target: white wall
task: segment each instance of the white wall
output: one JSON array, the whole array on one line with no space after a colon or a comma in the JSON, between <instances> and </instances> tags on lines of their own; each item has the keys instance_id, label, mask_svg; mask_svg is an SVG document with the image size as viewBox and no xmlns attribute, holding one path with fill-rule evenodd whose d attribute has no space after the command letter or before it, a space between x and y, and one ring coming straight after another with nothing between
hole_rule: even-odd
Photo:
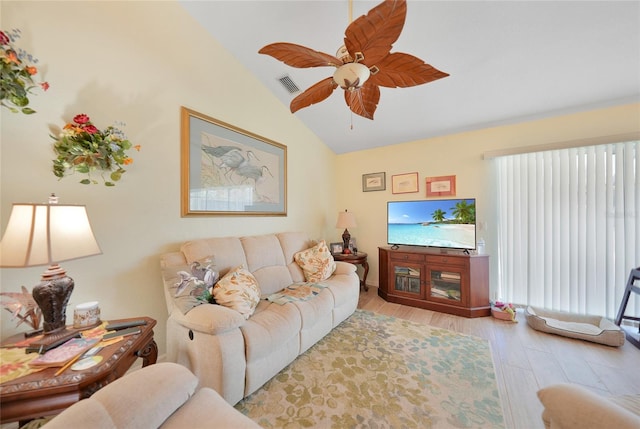
<instances>
[{"instance_id":1,"label":"white wall","mask_svg":"<svg viewBox=\"0 0 640 429\"><path fill-rule=\"evenodd\" d=\"M62 263L76 283L66 318L71 322L75 304L98 299L105 320L146 315L157 319L156 337L162 354L164 350L166 313L159 268L159 254L178 249L179 243L195 237L245 235L295 230L307 232L312 238L324 238L325 233L335 235L335 184L330 173L335 167L336 156L222 48L175 2L39 2L1 1L1 29L21 28L23 36L16 44L39 59L40 77L50 82L50 91L31 97L36 114L27 116L0 109L1 131L0 172L0 212L3 233L13 202L45 202L49 193L56 192L61 203L85 204L103 255ZM288 146L288 217L180 217L180 106L185 106ZM142 145L142 151L132 153L135 161L114 189L99 185L80 185L78 175L58 180L51 171L53 155L51 133L80 112L88 114L100 129L119 121L126 122L125 130L132 143ZM1 269L1 291L19 291L22 284L30 288L38 283L45 266L26 269ZM1 337L25 330L22 326L16 330L8 312L2 311Z\"/></svg>"},{"instance_id":2,"label":"white wall","mask_svg":"<svg viewBox=\"0 0 640 429\"><path fill-rule=\"evenodd\" d=\"M367 283L378 286L378 246L386 246L386 202L392 200L415 200L426 199L425 177L456 175L456 197L477 197L477 222L486 224L487 230L478 230L478 237L484 237L487 244L487 253L491 255L491 275L493 287L497 268L496 247L495 202L493 188L491 161L482 159L484 152L508 148L523 147L607 136L640 132L640 103L604 109L464 133L400 144L364 151L339 155L336 176L342 178L337 193L339 210L344 208L354 212L358 224L357 228L350 229L350 233L357 239L358 249L368 253L370 268ZM391 194L391 175L419 172L419 192L407 194ZM362 173L386 172L386 191L362 192Z\"/></svg>"}]
</instances>

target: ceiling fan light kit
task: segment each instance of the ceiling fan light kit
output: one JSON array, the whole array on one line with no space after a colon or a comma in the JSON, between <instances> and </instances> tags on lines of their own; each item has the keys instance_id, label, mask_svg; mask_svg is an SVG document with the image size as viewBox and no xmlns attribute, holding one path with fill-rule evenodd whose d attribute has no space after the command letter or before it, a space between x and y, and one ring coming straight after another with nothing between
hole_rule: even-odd
<instances>
[{"instance_id":1,"label":"ceiling fan light kit","mask_svg":"<svg viewBox=\"0 0 640 429\"><path fill-rule=\"evenodd\" d=\"M403 53L391 53L392 44L398 39L404 25L407 9L406 0L386 0L352 22L345 31L344 44L334 56L299 45L284 42L269 44L260 49L259 53L268 55L290 66L299 68L322 67L336 67L333 76L320 81L310 87L291 101L290 109L292 113L328 98L338 86L345 90L345 101L352 112L365 118L372 119L380 97L380 86L392 88L416 86L449 76L448 74L435 68L416 57Z\"/></svg>"},{"instance_id":2,"label":"ceiling fan light kit","mask_svg":"<svg viewBox=\"0 0 640 429\"><path fill-rule=\"evenodd\" d=\"M344 90L354 90L362 87L369 78L371 73L368 67L359 63L354 62L345 64L336 69L335 73L333 75L334 82Z\"/></svg>"}]
</instances>

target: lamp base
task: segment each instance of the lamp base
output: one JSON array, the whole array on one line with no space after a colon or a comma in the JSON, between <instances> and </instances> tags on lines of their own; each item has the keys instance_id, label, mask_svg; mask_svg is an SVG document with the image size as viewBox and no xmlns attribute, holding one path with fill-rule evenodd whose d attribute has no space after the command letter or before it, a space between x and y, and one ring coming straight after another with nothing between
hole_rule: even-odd
<instances>
[{"instance_id":1,"label":"lamp base","mask_svg":"<svg viewBox=\"0 0 640 429\"><path fill-rule=\"evenodd\" d=\"M347 228L346 227L342 235L343 243L343 249L342 253L345 254L350 254L352 253L349 247L350 239L351 237L349 232Z\"/></svg>"},{"instance_id":2,"label":"lamp base","mask_svg":"<svg viewBox=\"0 0 640 429\"><path fill-rule=\"evenodd\" d=\"M48 270L44 272L41 279L41 283L35 286L32 291L32 296L42 311L43 323L43 328L45 335L62 330L66 327L66 308L74 288L74 282L58 264L50 266Z\"/></svg>"}]
</instances>

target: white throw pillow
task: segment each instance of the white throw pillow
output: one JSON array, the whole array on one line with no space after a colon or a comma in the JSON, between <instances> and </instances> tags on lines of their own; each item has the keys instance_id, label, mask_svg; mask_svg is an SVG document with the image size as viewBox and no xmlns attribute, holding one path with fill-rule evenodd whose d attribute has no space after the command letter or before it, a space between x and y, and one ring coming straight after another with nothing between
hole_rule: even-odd
<instances>
[{"instance_id":1,"label":"white throw pillow","mask_svg":"<svg viewBox=\"0 0 640 429\"><path fill-rule=\"evenodd\" d=\"M229 271L222 279L220 279L213 288L213 295L216 303L233 309L237 311L247 319L253 314L260 300L261 291L256 278L246 269L241 265Z\"/></svg>"}]
</instances>

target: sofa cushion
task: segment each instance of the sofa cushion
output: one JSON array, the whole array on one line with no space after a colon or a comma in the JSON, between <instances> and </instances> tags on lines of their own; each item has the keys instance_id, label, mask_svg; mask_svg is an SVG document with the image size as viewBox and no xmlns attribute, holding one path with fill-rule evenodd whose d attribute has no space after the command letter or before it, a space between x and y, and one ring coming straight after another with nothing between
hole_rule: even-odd
<instances>
[{"instance_id":1,"label":"sofa cushion","mask_svg":"<svg viewBox=\"0 0 640 429\"><path fill-rule=\"evenodd\" d=\"M250 236L240 238L246 257L247 263L247 267L252 273L261 268L271 266L285 266L284 255L281 248L280 243L275 235L269 234L270 235Z\"/></svg>"},{"instance_id":2,"label":"sofa cushion","mask_svg":"<svg viewBox=\"0 0 640 429\"><path fill-rule=\"evenodd\" d=\"M223 278L218 281L213 290L213 295L216 301L216 303L233 309L239 312L247 319L253 314L260 300L260 288L256 279L248 270L239 265L227 273Z\"/></svg>"},{"instance_id":3,"label":"sofa cushion","mask_svg":"<svg viewBox=\"0 0 640 429\"><path fill-rule=\"evenodd\" d=\"M295 254L294 259L303 270L307 282L318 282L329 278L334 272L336 267L335 262L324 240L310 248Z\"/></svg>"},{"instance_id":4,"label":"sofa cushion","mask_svg":"<svg viewBox=\"0 0 640 429\"><path fill-rule=\"evenodd\" d=\"M251 393L261 386L297 357L300 351L300 332L302 324L301 316L297 308L292 305L278 305L262 299L254 315L240 328L245 340L245 351L247 366L245 385L245 396Z\"/></svg>"},{"instance_id":5,"label":"sofa cushion","mask_svg":"<svg viewBox=\"0 0 640 429\"><path fill-rule=\"evenodd\" d=\"M252 273L257 280L261 290L262 298L265 298L270 295L281 290L285 287L293 283L290 273L286 266L267 266L252 272Z\"/></svg>"},{"instance_id":6,"label":"sofa cushion","mask_svg":"<svg viewBox=\"0 0 640 429\"><path fill-rule=\"evenodd\" d=\"M214 238L194 240L185 243L180 247L189 266L194 262L206 260L210 259L215 261L215 267L221 276L225 274L230 270L239 265L247 266L247 262L240 238L234 237L218 237Z\"/></svg>"}]
</instances>

